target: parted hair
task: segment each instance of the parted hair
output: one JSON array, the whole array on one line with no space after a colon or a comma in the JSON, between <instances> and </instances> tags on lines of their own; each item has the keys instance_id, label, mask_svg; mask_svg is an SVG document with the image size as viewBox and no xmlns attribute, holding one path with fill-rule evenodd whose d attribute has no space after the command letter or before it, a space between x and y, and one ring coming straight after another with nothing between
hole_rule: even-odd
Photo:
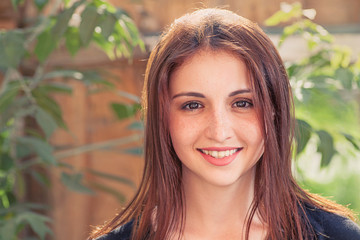
<instances>
[{"instance_id":1,"label":"parted hair","mask_svg":"<svg viewBox=\"0 0 360 240\"><path fill-rule=\"evenodd\" d=\"M250 83L254 93L254 103L265 134L264 153L256 165L254 198L247 215L245 230L247 240L253 216L258 213L267 230L267 239L277 240L281 239L304 240L314 239L314 232L305 214L305 206L316 207L350 217L353 216L347 209L316 195L310 194L299 187L292 175L291 166L294 129L294 110L290 84L282 61L274 45L258 25L230 11L221 9L201 9L179 18L164 32L149 58L146 70L142 101L145 125L145 140L144 153L145 163L142 181L136 195L123 211L103 226L94 231L89 239L93 239L112 230L129 221L134 221L132 235L132 240L154 239L158 240L169 239L176 232L182 232L185 218L182 182L182 165L173 148L169 130L168 116L169 104L169 84L171 73L187 59L202 50L211 51L225 51L237 57L245 63L250 77Z\"/></svg>"}]
</instances>

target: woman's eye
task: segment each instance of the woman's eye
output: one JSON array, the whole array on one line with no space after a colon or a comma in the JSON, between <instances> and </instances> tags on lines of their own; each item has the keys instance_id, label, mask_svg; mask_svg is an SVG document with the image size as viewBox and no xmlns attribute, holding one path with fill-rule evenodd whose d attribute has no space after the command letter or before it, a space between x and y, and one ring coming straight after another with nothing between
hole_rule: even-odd
<instances>
[{"instance_id":1,"label":"woman's eye","mask_svg":"<svg viewBox=\"0 0 360 240\"><path fill-rule=\"evenodd\" d=\"M240 100L242 101L238 101L233 104L234 107L239 108L248 108L253 106L253 105L250 101Z\"/></svg>"},{"instance_id":2,"label":"woman's eye","mask_svg":"<svg viewBox=\"0 0 360 240\"><path fill-rule=\"evenodd\" d=\"M195 110L203 107L200 103L196 102L190 102L185 104L184 104L182 108L182 109L189 110Z\"/></svg>"}]
</instances>

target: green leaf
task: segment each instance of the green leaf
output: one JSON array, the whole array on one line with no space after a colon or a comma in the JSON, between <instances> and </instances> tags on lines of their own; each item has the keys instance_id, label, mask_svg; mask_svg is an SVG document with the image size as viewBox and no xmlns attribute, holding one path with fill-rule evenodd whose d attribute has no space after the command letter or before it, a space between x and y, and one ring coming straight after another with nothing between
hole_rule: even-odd
<instances>
[{"instance_id":1,"label":"green leaf","mask_svg":"<svg viewBox=\"0 0 360 240\"><path fill-rule=\"evenodd\" d=\"M113 111L114 111L116 115L120 120L128 118L134 116L138 111L141 107L140 104L136 103L131 105L129 104L115 103L111 103L111 107Z\"/></svg>"},{"instance_id":2,"label":"green leaf","mask_svg":"<svg viewBox=\"0 0 360 240\"><path fill-rule=\"evenodd\" d=\"M358 71L360 71L360 54L358 54L357 59L357 60L353 65L354 68Z\"/></svg>"},{"instance_id":3,"label":"green leaf","mask_svg":"<svg viewBox=\"0 0 360 240\"><path fill-rule=\"evenodd\" d=\"M75 27L69 27L66 32L65 34L66 42L65 41L66 47L71 55L74 56L82 46L81 43L79 31L79 29Z\"/></svg>"},{"instance_id":4,"label":"green leaf","mask_svg":"<svg viewBox=\"0 0 360 240\"><path fill-rule=\"evenodd\" d=\"M32 212L26 211L17 217L17 221L19 225L21 222L25 222L30 225L31 229L41 238L39 239L45 239L46 235L48 234L52 234L52 230L48 227L47 223L51 221L49 217Z\"/></svg>"},{"instance_id":5,"label":"green leaf","mask_svg":"<svg viewBox=\"0 0 360 240\"><path fill-rule=\"evenodd\" d=\"M12 82L6 85L1 87L5 88L3 92L1 93L0 98L0 113L3 113L9 106L14 100L18 94L20 89L20 85L18 81L14 82Z\"/></svg>"},{"instance_id":6,"label":"green leaf","mask_svg":"<svg viewBox=\"0 0 360 240\"><path fill-rule=\"evenodd\" d=\"M30 115L34 112L30 112L34 109L31 107L29 107L29 100L26 96L19 94L9 103L9 104L0 115L0 125L1 125L7 128L8 127L12 127L14 119L14 117L18 117L21 118L26 116L24 115Z\"/></svg>"},{"instance_id":7,"label":"green leaf","mask_svg":"<svg viewBox=\"0 0 360 240\"><path fill-rule=\"evenodd\" d=\"M323 27L322 26L315 23L308 19L307 19L303 21L305 26L309 29L308 31L312 33L317 37L323 42L328 43L332 43L334 39L332 35Z\"/></svg>"},{"instance_id":8,"label":"green leaf","mask_svg":"<svg viewBox=\"0 0 360 240\"><path fill-rule=\"evenodd\" d=\"M0 170L2 171L9 172L9 170L13 168L15 166L14 161L10 156L9 154L5 153L6 154L1 154L0 157Z\"/></svg>"},{"instance_id":9,"label":"green leaf","mask_svg":"<svg viewBox=\"0 0 360 240\"><path fill-rule=\"evenodd\" d=\"M19 143L18 143L16 147L16 157L19 158L23 158L32 154L34 154L34 153L30 146Z\"/></svg>"},{"instance_id":10,"label":"green leaf","mask_svg":"<svg viewBox=\"0 0 360 240\"><path fill-rule=\"evenodd\" d=\"M67 85L60 83L47 83L49 84L45 84L38 86L39 90L40 88L42 92L43 91L50 93L56 93L71 94L72 92L72 88Z\"/></svg>"},{"instance_id":11,"label":"green leaf","mask_svg":"<svg viewBox=\"0 0 360 240\"><path fill-rule=\"evenodd\" d=\"M14 185L14 189L16 189L16 197L20 199L24 199L26 191L26 183L25 177L23 173L19 171L16 171L14 176L16 180Z\"/></svg>"},{"instance_id":12,"label":"green leaf","mask_svg":"<svg viewBox=\"0 0 360 240\"><path fill-rule=\"evenodd\" d=\"M105 18L100 22L99 27L101 28L101 32L102 36L106 39L113 33L115 25L117 21L117 19L114 15L109 13L110 14L105 15Z\"/></svg>"},{"instance_id":13,"label":"green leaf","mask_svg":"<svg viewBox=\"0 0 360 240\"><path fill-rule=\"evenodd\" d=\"M295 23L293 24L285 27L281 36L280 35L279 47L281 46L286 39L290 36L295 34L296 33L300 32L302 29L300 23Z\"/></svg>"},{"instance_id":14,"label":"green leaf","mask_svg":"<svg viewBox=\"0 0 360 240\"><path fill-rule=\"evenodd\" d=\"M57 127L58 127L57 124L50 114L47 113L47 112L40 108L38 108L36 109L35 118L36 120L39 125L44 132L46 136L46 138L49 138Z\"/></svg>"},{"instance_id":15,"label":"green leaf","mask_svg":"<svg viewBox=\"0 0 360 240\"><path fill-rule=\"evenodd\" d=\"M44 77L44 79L64 78L71 78L79 80L81 80L84 78L84 74L82 72L75 70L57 70L47 73Z\"/></svg>"},{"instance_id":16,"label":"green leaf","mask_svg":"<svg viewBox=\"0 0 360 240\"><path fill-rule=\"evenodd\" d=\"M40 139L33 137L19 137L17 138L16 139L17 143L16 147L17 152L21 154L22 152L22 148L25 148L25 150L29 150L31 153L35 153L36 154L46 163L54 165L56 164L56 161L53 155L52 156L53 151L53 147L49 144ZM19 158L24 157L26 156L18 155Z\"/></svg>"},{"instance_id":17,"label":"green leaf","mask_svg":"<svg viewBox=\"0 0 360 240\"><path fill-rule=\"evenodd\" d=\"M30 171L30 175L39 183L45 187L50 187L50 179L44 174L34 171Z\"/></svg>"},{"instance_id":18,"label":"green leaf","mask_svg":"<svg viewBox=\"0 0 360 240\"><path fill-rule=\"evenodd\" d=\"M107 11L111 13L115 13L117 9L111 4L105 0L106 1L100 0L93 0L93 2L92 2L96 8L106 9Z\"/></svg>"},{"instance_id":19,"label":"green leaf","mask_svg":"<svg viewBox=\"0 0 360 240\"><path fill-rule=\"evenodd\" d=\"M0 67L9 68L17 68L24 56L26 52L25 45L25 39L24 34L22 31L18 30L9 30L11 31L1 32L0 30Z\"/></svg>"},{"instance_id":20,"label":"green leaf","mask_svg":"<svg viewBox=\"0 0 360 240\"><path fill-rule=\"evenodd\" d=\"M25 0L11 0L13 6L16 11L18 7L18 6L24 3Z\"/></svg>"},{"instance_id":21,"label":"green leaf","mask_svg":"<svg viewBox=\"0 0 360 240\"><path fill-rule=\"evenodd\" d=\"M136 45L140 45L139 46L142 51L145 51L145 46L143 42L140 38L140 35L138 30L135 24L132 19L125 15L123 15L122 19L124 19L126 26L128 29L130 33L132 40L132 46L135 47Z\"/></svg>"},{"instance_id":22,"label":"green leaf","mask_svg":"<svg viewBox=\"0 0 360 240\"><path fill-rule=\"evenodd\" d=\"M345 46L335 46L337 47L333 47L333 55L331 59L331 66L334 68L339 68L339 67L343 68L347 68L349 65L351 61L351 57L352 51L349 47Z\"/></svg>"},{"instance_id":23,"label":"green leaf","mask_svg":"<svg viewBox=\"0 0 360 240\"><path fill-rule=\"evenodd\" d=\"M38 38L37 44L36 44L34 52L40 62L44 62L48 57L55 49L57 45L57 42L52 33L49 29L39 35Z\"/></svg>"},{"instance_id":24,"label":"green leaf","mask_svg":"<svg viewBox=\"0 0 360 240\"><path fill-rule=\"evenodd\" d=\"M17 201L16 198L20 196L15 196L14 192L11 191L11 189L14 187L12 183L10 184L12 184L10 188L9 188L10 190L5 190L6 192L1 197L2 206L6 209L10 209ZM12 213L9 210L10 214ZM0 208L1 210L1 205ZM1 230L1 226L0 228ZM17 193L18 195L18 192Z\"/></svg>"},{"instance_id":25,"label":"green leaf","mask_svg":"<svg viewBox=\"0 0 360 240\"><path fill-rule=\"evenodd\" d=\"M82 19L79 28L80 39L83 45L86 46L90 43L91 40L95 30L99 16L97 12L97 8L93 7L95 6L88 5L82 13L81 16Z\"/></svg>"},{"instance_id":26,"label":"green leaf","mask_svg":"<svg viewBox=\"0 0 360 240\"><path fill-rule=\"evenodd\" d=\"M91 169L87 169L88 172L92 174L106 179L115 181L126 184L127 185L135 189L136 189L136 186L134 182L127 178L118 176L117 175L113 175L108 173L98 171Z\"/></svg>"},{"instance_id":27,"label":"green leaf","mask_svg":"<svg viewBox=\"0 0 360 240\"><path fill-rule=\"evenodd\" d=\"M320 42L313 37L308 39L307 40L307 46L309 50L312 50L320 44Z\"/></svg>"},{"instance_id":28,"label":"green leaf","mask_svg":"<svg viewBox=\"0 0 360 240\"><path fill-rule=\"evenodd\" d=\"M132 55L130 54L133 48L131 35L128 28L127 27L125 21L122 19L120 19L115 26L116 33L118 33L115 36L115 43L117 44L116 49L120 56L123 55L126 57L130 57Z\"/></svg>"},{"instance_id":29,"label":"green leaf","mask_svg":"<svg viewBox=\"0 0 360 240\"><path fill-rule=\"evenodd\" d=\"M114 60L116 57L114 53L114 49L116 45L116 44L111 41L109 41L106 39L100 34L95 32L94 35L94 39L95 43L99 46L100 49L104 51L111 60Z\"/></svg>"},{"instance_id":30,"label":"green leaf","mask_svg":"<svg viewBox=\"0 0 360 240\"><path fill-rule=\"evenodd\" d=\"M292 19L293 18L297 18L301 16L302 16L303 12L302 11L302 7L301 3L297 2L296 2L292 4L293 5L286 3L281 3L281 9L265 21L265 25L269 26L273 26L277 25L282 22L286 22Z\"/></svg>"},{"instance_id":31,"label":"green leaf","mask_svg":"<svg viewBox=\"0 0 360 240\"><path fill-rule=\"evenodd\" d=\"M350 69L346 68L337 68L335 72L335 79L340 81L342 84L342 85L344 88L349 90L352 89L353 79L354 79L354 75L351 71Z\"/></svg>"},{"instance_id":32,"label":"green leaf","mask_svg":"<svg viewBox=\"0 0 360 240\"><path fill-rule=\"evenodd\" d=\"M295 137L297 146L296 149L297 154L301 153L305 148L311 136L312 132L312 128L306 121L298 119L296 119L296 123L297 125Z\"/></svg>"},{"instance_id":33,"label":"green leaf","mask_svg":"<svg viewBox=\"0 0 360 240\"><path fill-rule=\"evenodd\" d=\"M35 99L37 104L45 111L52 116L58 126L62 128L67 129L67 127L63 119L61 109L57 102L51 97L47 94L49 93L40 88L38 88L33 90L32 95L33 95Z\"/></svg>"},{"instance_id":34,"label":"green leaf","mask_svg":"<svg viewBox=\"0 0 360 240\"><path fill-rule=\"evenodd\" d=\"M67 6L70 4L71 0L63 0L66 7Z\"/></svg>"},{"instance_id":35,"label":"green leaf","mask_svg":"<svg viewBox=\"0 0 360 240\"><path fill-rule=\"evenodd\" d=\"M50 0L34 0L34 2L36 6L38 9L39 10L41 11L48 2Z\"/></svg>"},{"instance_id":36,"label":"green leaf","mask_svg":"<svg viewBox=\"0 0 360 240\"><path fill-rule=\"evenodd\" d=\"M70 164L63 162L59 161L59 162L58 166L64 168L68 169L69 170L74 170L74 166Z\"/></svg>"},{"instance_id":37,"label":"green leaf","mask_svg":"<svg viewBox=\"0 0 360 240\"><path fill-rule=\"evenodd\" d=\"M70 20L74 12L75 8L72 7L67 9L58 15L57 17L55 26L52 28L51 33L55 41L59 41L59 40L63 35L66 31L68 27L69 20Z\"/></svg>"},{"instance_id":38,"label":"green leaf","mask_svg":"<svg viewBox=\"0 0 360 240\"><path fill-rule=\"evenodd\" d=\"M45 205L41 204L31 203L28 202L24 203L15 202L7 209L1 209L0 207L0 215L5 215L13 213L20 213L25 211L34 210L49 210L49 208ZM1 219L0 217L0 221L1 223Z\"/></svg>"},{"instance_id":39,"label":"green leaf","mask_svg":"<svg viewBox=\"0 0 360 240\"><path fill-rule=\"evenodd\" d=\"M359 140L357 140L351 135L344 133L341 134L345 137L345 139L351 143L356 150L360 150L360 144Z\"/></svg>"},{"instance_id":40,"label":"green leaf","mask_svg":"<svg viewBox=\"0 0 360 240\"><path fill-rule=\"evenodd\" d=\"M86 84L90 86L94 86L95 84L99 84L110 87L114 87L114 85L108 81L104 80L104 78L100 75L98 71L84 71L83 74L83 78L78 80L81 80Z\"/></svg>"},{"instance_id":41,"label":"green leaf","mask_svg":"<svg viewBox=\"0 0 360 240\"><path fill-rule=\"evenodd\" d=\"M84 185L83 185L82 181L83 177L83 174L80 173L70 174L63 172L62 172L61 176L61 180L63 184L71 190L81 193L90 194L94 194L93 190L92 190Z\"/></svg>"},{"instance_id":42,"label":"green leaf","mask_svg":"<svg viewBox=\"0 0 360 240\"><path fill-rule=\"evenodd\" d=\"M320 131L316 131L316 132L318 135L320 140L319 142L317 151L322 154L321 163L321 167L326 167L330 163L332 158L336 152L334 146L333 138L332 137L327 131L321 130Z\"/></svg>"},{"instance_id":43,"label":"green leaf","mask_svg":"<svg viewBox=\"0 0 360 240\"><path fill-rule=\"evenodd\" d=\"M0 219L0 239L3 240L10 240L14 239L14 236L16 236L16 232L17 226L16 221L15 223L14 219L6 219L4 220Z\"/></svg>"}]
</instances>

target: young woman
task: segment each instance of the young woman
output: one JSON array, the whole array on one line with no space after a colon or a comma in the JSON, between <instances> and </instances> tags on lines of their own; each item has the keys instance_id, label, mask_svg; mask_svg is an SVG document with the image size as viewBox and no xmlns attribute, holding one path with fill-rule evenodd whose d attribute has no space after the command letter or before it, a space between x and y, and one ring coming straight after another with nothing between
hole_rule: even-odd
<instances>
[{"instance_id":1,"label":"young woman","mask_svg":"<svg viewBox=\"0 0 360 240\"><path fill-rule=\"evenodd\" d=\"M143 96L143 106L145 113L145 165L142 183L137 194L123 212L93 234L90 239L107 240L133 239L137 240L152 239L160 240L175 239L189 240L196 239L266 239L277 240L290 239L294 240L327 239L360 239L360 230L352 220L353 216L350 211L323 198L306 192L297 185L291 173L291 161L294 126L291 90L284 66L273 44L257 25L227 10L203 9L177 19L162 37L150 56L146 72Z\"/></svg>"}]
</instances>

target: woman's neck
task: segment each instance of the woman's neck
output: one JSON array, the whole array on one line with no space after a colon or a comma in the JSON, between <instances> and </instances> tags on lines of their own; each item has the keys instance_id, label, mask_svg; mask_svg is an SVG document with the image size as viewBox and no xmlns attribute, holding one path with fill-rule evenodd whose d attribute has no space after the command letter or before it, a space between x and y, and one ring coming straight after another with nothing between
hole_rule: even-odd
<instances>
[{"instance_id":1,"label":"woman's neck","mask_svg":"<svg viewBox=\"0 0 360 240\"><path fill-rule=\"evenodd\" d=\"M215 186L194 176L188 177L185 174L183 181L185 200L185 216L184 239L239 239L239 236L244 236L244 232L246 228L245 221L252 202L254 197L254 183L255 171L251 170L232 185L226 186ZM262 225L256 214L253 220L253 226Z\"/></svg>"}]
</instances>

